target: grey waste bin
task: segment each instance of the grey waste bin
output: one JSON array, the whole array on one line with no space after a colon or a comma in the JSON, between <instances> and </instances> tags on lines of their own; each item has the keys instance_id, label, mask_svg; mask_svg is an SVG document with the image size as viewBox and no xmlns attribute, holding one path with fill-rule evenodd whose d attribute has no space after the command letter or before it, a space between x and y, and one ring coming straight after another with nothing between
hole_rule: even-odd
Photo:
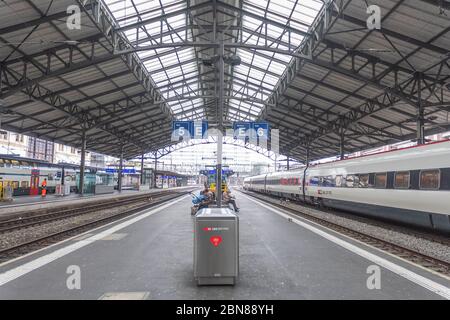
<instances>
[{"instance_id":1,"label":"grey waste bin","mask_svg":"<svg viewBox=\"0 0 450 320\"><path fill-rule=\"evenodd\" d=\"M198 285L234 285L238 276L239 260L239 221L237 216L229 208L206 208L201 210L195 215L194 230L194 275Z\"/></svg>"}]
</instances>

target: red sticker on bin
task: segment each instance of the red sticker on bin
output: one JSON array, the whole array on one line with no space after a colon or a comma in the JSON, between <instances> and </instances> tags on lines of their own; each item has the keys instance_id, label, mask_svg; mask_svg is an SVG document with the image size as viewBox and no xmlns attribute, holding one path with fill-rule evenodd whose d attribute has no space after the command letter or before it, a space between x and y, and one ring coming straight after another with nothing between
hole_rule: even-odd
<instances>
[{"instance_id":1,"label":"red sticker on bin","mask_svg":"<svg viewBox=\"0 0 450 320\"><path fill-rule=\"evenodd\" d=\"M212 236L210 237L210 241L216 248L222 241L222 237L220 236Z\"/></svg>"}]
</instances>

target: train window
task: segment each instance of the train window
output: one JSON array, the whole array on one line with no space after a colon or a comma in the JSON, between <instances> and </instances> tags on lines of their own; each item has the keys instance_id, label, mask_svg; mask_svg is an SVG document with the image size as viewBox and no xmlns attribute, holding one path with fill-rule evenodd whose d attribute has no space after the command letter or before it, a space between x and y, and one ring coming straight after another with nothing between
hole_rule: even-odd
<instances>
[{"instance_id":1,"label":"train window","mask_svg":"<svg viewBox=\"0 0 450 320\"><path fill-rule=\"evenodd\" d=\"M326 187L333 187L335 186L335 182L333 178L333 176L324 176L326 177L321 177L321 186Z\"/></svg>"},{"instance_id":2,"label":"train window","mask_svg":"<svg viewBox=\"0 0 450 320\"><path fill-rule=\"evenodd\" d=\"M394 184L394 188L399 189L408 189L410 186L410 172L408 171L404 171L400 172L396 172L395 175Z\"/></svg>"},{"instance_id":3,"label":"train window","mask_svg":"<svg viewBox=\"0 0 450 320\"><path fill-rule=\"evenodd\" d=\"M358 177L355 175L347 175L346 180L346 186L351 188L355 186L356 184L357 186L358 181Z\"/></svg>"},{"instance_id":4,"label":"train window","mask_svg":"<svg viewBox=\"0 0 450 320\"><path fill-rule=\"evenodd\" d=\"M436 190L439 189L440 185L440 170L438 169L434 169L432 170L422 170L420 173L420 189Z\"/></svg>"},{"instance_id":5,"label":"train window","mask_svg":"<svg viewBox=\"0 0 450 320\"><path fill-rule=\"evenodd\" d=\"M13 181L12 183L12 187L13 189L17 189L19 186L19 181Z\"/></svg>"},{"instance_id":6,"label":"train window","mask_svg":"<svg viewBox=\"0 0 450 320\"><path fill-rule=\"evenodd\" d=\"M387 173L376 173L375 176L375 188L386 188L387 178Z\"/></svg>"},{"instance_id":7,"label":"train window","mask_svg":"<svg viewBox=\"0 0 450 320\"><path fill-rule=\"evenodd\" d=\"M20 185L22 189L23 188L28 188L29 186L29 181L21 181Z\"/></svg>"},{"instance_id":8,"label":"train window","mask_svg":"<svg viewBox=\"0 0 450 320\"><path fill-rule=\"evenodd\" d=\"M343 187L344 185L344 180L342 176L343 175L337 175L335 179L335 183L336 187Z\"/></svg>"},{"instance_id":9,"label":"train window","mask_svg":"<svg viewBox=\"0 0 450 320\"><path fill-rule=\"evenodd\" d=\"M358 186L360 188L365 188L369 187L369 174L361 174L357 177L359 177L359 181Z\"/></svg>"},{"instance_id":10,"label":"train window","mask_svg":"<svg viewBox=\"0 0 450 320\"><path fill-rule=\"evenodd\" d=\"M312 186L317 186L319 183L319 178L317 177L311 177L310 179L310 183L308 183Z\"/></svg>"}]
</instances>

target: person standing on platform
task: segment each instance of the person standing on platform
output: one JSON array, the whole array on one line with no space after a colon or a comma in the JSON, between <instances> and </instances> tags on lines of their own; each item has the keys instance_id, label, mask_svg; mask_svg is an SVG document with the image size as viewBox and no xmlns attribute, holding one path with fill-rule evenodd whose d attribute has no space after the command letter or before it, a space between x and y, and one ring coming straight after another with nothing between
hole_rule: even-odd
<instances>
[{"instance_id":1,"label":"person standing on platform","mask_svg":"<svg viewBox=\"0 0 450 320\"><path fill-rule=\"evenodd\" d=\"M44 179L41 186L42 188L42 193L41 195L43 198L46 197L46 193L47 189L46 191L47 185L47 181L45 177Z\"/></svg>"}]
</instances>

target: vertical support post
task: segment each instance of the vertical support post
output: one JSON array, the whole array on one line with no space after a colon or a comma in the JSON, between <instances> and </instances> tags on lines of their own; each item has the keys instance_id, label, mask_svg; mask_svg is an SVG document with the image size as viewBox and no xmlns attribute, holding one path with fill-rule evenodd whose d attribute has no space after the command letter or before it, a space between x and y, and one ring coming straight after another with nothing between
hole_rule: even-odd
<instances>
[{"instance_id":1,"label":"vertical support post","mask_svg":"<svg viewBox=\"0 0 450 320\"><path fill-rule=\"evenodd\" d=\"M48 142L49 141L45 140L44 151L44 160L47 161L49 160L47 158L48 154L47 150L48 146Z\"/></svg>"},{"instance_id":2,"label":"vertical support post","mask_svg":"<svg viewBox=\"0 0 450 320\"><path fill-rule=\"evenodd\" d=\"M222 183L222 160L223 126L223 115L224 77L224 48L223 39L221 39L219 46L219 88L218 111L218 125L217 148L217 157L216 180L216 197L217 205L220 209L222 202L222 191L221 187Z\"/></svg>"},{"instance_id":3,"label":"vertical support post","mask_svg":"<svg viewBox=\"0 0 450 320\"><path fill-rule=\"evenodd\" d=\"M310 151L310 145L308 144L306 148L306 152L305 163L307 167L309 167Z\"/></svg>"},{"instance_id":4,"label":"vertical support post","mask_svg":"<svg viewBox=\"0 0 450 320\"><path fill-rule=\"evenodd\" d=\"M62 166L61 181L61 185L64 186L65 182L65 170L64 166Z\"/></svg>"},{"instance_id":5,"label":"vertical support post","mask_svg":"<svg viewBox=\"0 0 450 320\"><path fill-rule=\"evenodd\" d=\"M80 196L81 195L83 195L85 190L84 189L85 168L85 163L86 143L86 132L84 128L82 132L81 151L80 171L79 188L78 188Z\"/></svg>"},{"instance_id":6,"label":"vertical support post","mask_svg":"<svg viewBox=\"0 0 450 320\"><path fill-rule=\"evenodd\" d=\"M140 180L140 184L143 185L144 181L144 152L142 152L141 159L141 169L140 167L141 173Z\"/></svg>"},{"instance_id":7,"label":"vertical support post","mask_svg":"<svg viewBox=\"0 0 450 320\"><path fill-rule=\"evenodd\" d=\"M419 72L417 81L418 85L418 109L417 124L416 122L417 128L417 145L421 145L425 144L424 129L424 110L421 97L422 85L422 74L420 73Z\"/></svg>"},{"instance_id":8,"label":"vertical support post","mask_svg":"<svg viewBox=\"0 0 450 320\"><path fill-rule=\"evenodd\" d=\"M157 167L157 156L155 152L154 170L153 179L153 184L154 188L158 187L156 185Z\"/></svg>"},{"instance_id":9,"label":"vertical support post","mask_svg":"<svg viewBox=\"0 0 450 320\"><path fill-rule=\"evenodd\" d=\"M340 137L340 160L343 160L345 155L345 137L344 132L345 132L343 128L341 128Z\"/></svg>"},{"instance_id":10,"label":"vertical support post","mask_svg":"<svg viewBox=\"0 0 450 320\"><path fill-rule=\"evenodd\" d=\"M123 144L121 145L120 154L119 166L118 175L118 191L121 192L122 190L122 181L123 163Z\"/></svg>"},{"instance_id":11,"label":"vertical support post","mask_svg":"<svg viewBox=\"0 0 450 320\"><path fill-rule=\"evenodd\" d=\"M289 160L289 156L287 156L287 171L289 171L290 167L289 169L290 165Z\"/></svg>"},{"instance_id":12,"label":"vertical support post","mask_svg":"<svg viewBox=\"0 0 450 320\"><path fill-rule=\"evenodd\" d=\"M33 139L33 153L32 157L36 159L36 144L37 138L35 137L31 138Z\"/></svg>"}]
</instances>

